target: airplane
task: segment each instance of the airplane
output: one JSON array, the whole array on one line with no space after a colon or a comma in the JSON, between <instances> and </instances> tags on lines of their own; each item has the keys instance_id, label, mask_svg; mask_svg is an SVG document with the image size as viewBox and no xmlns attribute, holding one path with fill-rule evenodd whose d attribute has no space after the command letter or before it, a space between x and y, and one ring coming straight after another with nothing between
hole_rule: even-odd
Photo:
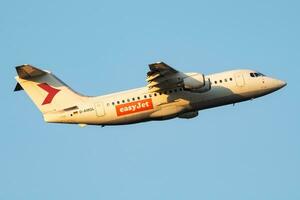
<instances>
[{"instance_id":1,"label":"airplane","mask_svg":"<svg viewBox=\"0 0 300 200\"><path fill-rule=\"evenodd\" d=\"M112 125L123 125L151 121L166 120L175 118L190 119L198 116L198 112L202 110L226 105L254 99L271 93L284 87L288 84L281 80L274 79L256 71L244 69L229 71L208 75L200 73L183 73L163 62L149 64L149 70L146 80L148 84L144 87L101 96L85 96L76 92L53 74L46 70L42 70L27 64L15 67L18 75L15 78L17 83L14 91L24 90L42 113L45 121L49 123L56 123L77 124L82 127L89 125L98 125L102 127Z\"/></svg>"}]
</instances>

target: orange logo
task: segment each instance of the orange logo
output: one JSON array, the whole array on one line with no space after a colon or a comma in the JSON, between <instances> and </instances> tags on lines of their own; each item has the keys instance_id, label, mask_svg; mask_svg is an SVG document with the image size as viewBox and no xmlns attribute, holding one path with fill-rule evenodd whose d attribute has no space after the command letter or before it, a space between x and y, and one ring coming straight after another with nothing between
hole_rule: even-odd
<instances>
[{"instance_id":1,"label":"orange logo","mask_svg":"<svg viewBox=\"0 0 300 200\"><path fill-rule=\"evenodd\" d=\"M145 99L138 101L129 103L118 105L116 107L117 116L121 116L135 113L144 111L153 109L153 106L152 99Z\"/></svg>"}]
</instances>

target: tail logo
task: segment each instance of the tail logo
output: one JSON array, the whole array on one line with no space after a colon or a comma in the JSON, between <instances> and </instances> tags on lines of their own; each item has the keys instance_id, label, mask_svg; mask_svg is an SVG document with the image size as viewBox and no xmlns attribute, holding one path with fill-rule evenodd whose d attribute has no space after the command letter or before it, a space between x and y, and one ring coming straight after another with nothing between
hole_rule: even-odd
<instances>
[{"instance_id":1,"label":"tail logo","mask_svg":"<svg viewBox=\"0 0 300 200\"><path fill-rule=\"evenodd\" d=\"M58 89L56 89L52 87L46 83L42 83L37 85L48 93L48 94L44 100L42 104L43 105L49 104L51 103L53 99L60 90Z\"/></svg>"}]
</instances>

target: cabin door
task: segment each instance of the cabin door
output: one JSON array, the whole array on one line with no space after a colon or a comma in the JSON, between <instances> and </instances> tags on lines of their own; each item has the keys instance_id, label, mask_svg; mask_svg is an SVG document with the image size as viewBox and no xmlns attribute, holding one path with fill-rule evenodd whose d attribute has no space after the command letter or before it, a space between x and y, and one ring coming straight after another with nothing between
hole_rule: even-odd
<instances>
[{"instance_id":1,"label":"cabin door","mask_svg":"<svg viewBox=\"0 0 300 200\"><path fill-rule=\"evenodd\" d=\"M96 115L100 117L104 115L105 115L105 110L104 112L103 103L101 102L99 102L95 104L96 114Z\"/></svg>"},{"instance_id":2,"label":"cabin door","mask_svg":"<svg viewBox=\"0 0 300 200\"><path fill-rule=\"evenodd\" d=\"M242 73L239 73L235 74L236 85L239 87L243 87L245 85L245 81Z\"/></svg>"}]
</instances>

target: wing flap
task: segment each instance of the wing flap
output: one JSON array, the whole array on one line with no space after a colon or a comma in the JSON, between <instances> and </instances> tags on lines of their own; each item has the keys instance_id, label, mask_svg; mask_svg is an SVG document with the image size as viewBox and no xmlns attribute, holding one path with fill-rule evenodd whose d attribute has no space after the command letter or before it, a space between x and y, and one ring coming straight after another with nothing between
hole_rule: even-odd
<instances>
[{"instance_id":1,"label":"wing flap","mask_svg":"<svg viewBox=\"0 0 300 200\"><path fill-rule=\"evenodd\" d=\"M149 64L150 71L147 73L148 79L147 77L147 81L150 81L157 78L157 77L169 75L167 74L174 74L179 72L165 63L163 62L156 62L158 63Z\"/></svg>"},{"instance_id":2,"label":"wing flap","mask_svg":"<svg viewBox=\"0 0 300 200\"><path fill-rule=\"evenodd\" d=\"M158 63L149 64L149 69L151 70L147 73L147 77L146 81L148 82L148 87L151 92L155 92L157 91L169 89L176 87L178 87L182 81L182 73L171 67L165 63L163 62L156 62Z\"/></svg>"}]
</instances>

